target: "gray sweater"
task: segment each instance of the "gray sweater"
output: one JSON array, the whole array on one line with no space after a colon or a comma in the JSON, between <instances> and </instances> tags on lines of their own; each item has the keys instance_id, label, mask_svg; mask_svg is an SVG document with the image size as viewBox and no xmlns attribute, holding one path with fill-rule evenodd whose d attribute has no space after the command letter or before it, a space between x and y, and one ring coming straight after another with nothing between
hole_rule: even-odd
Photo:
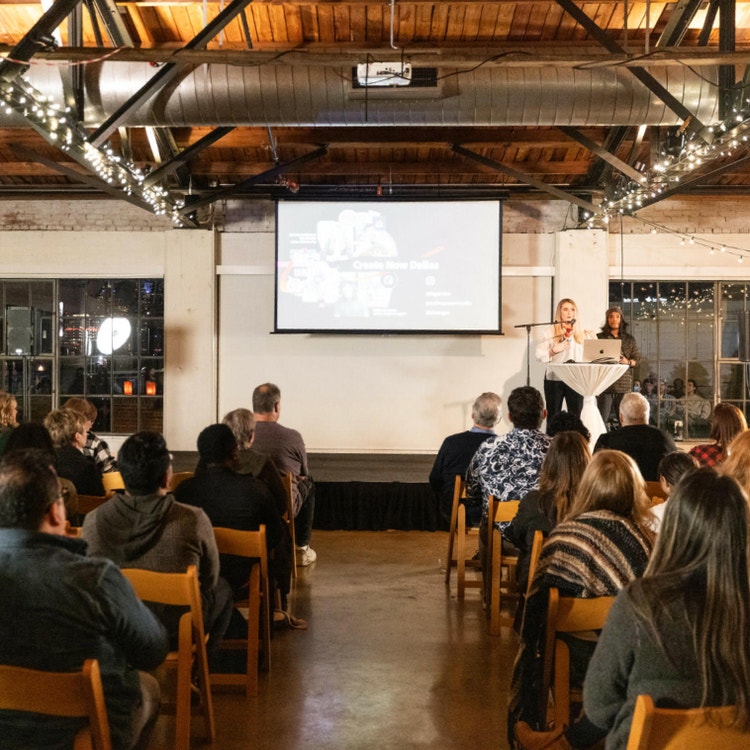
<instances>
[{"instance_id":1,"label":"gray sweater","mask_svg":"<svg viewBox=\"0 0 750 750\"><path fill-rule=\"evenodd\" d=\"M682 597L665 603L657 624L664 648L658 645L652 632L636 617L630 592L632 588L640 585L640 581L636 581L618 595L612 607L587 671L584 686L584 707L587 717L597 726L609 731L606 741L606 750L626 749L636 698L640 694L650 694L657 706L681 708L699 707L701 700L701 685L698 666ZM748 634L738 634L737 648L748 647ZM723 702L721 696L713 696L712 705L719 705Z\"/></svg>"}]
</instances>

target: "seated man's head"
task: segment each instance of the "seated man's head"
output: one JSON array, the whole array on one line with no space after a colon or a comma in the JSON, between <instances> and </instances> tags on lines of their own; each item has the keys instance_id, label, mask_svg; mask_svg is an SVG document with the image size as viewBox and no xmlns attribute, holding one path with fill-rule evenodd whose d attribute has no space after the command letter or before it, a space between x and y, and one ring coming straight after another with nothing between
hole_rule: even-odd
<instances>
[{"instance_id":1,"label":"seated man's head","mask_svg":"<svg viewBox=\"0 0 750 750\"><path fill-rule=\"evenodd\" d=\"M66 515L57 475L50 462L49 454L44 451L35 449L13 451L5 455L0 463L0 527L25 529L31 531L40 531L63 534L65 529Z\"/></svg>"},{"instance_id":2,"label":"seated man's head","mask_svg":"<svg viewBox=\"0 0 750 750\"><path fill-rule=\"evenodd\" d=\"M118 453L118 465L128 494L136 496L153 494L162 491L166 492L171 479L172 458L162 435L155 432L143 431L130 436L123 444Z\"/></svg>"},{"instance_id":3,"label":"seated man's head","mask_svg":"<svg viewBox=\"0 0 750 750\"><path fill-rule=\"evenodd\" d=\"M56 449L69 445L81 448L86 444L86 418L78 412L68 409L57 409L48 413L44 420L44 425L48 430Z\"/></svg>"},{"instance_id":4,"label":"seated man's head","mask_svg":"<svg viewBox=\"0 0 750 750\"><path fill-rule=\"evenodd\" d=\"M524 386L513 389L507 401L510 420L516 428L525 429L538 429L545 415L545 408L543 399L541 394L537 389L530 386Z\"/></svg>"},{"instance_id":5,"label":"seated man's head","mask_svg":"<svg viewBox=\"0 0 750 750\"><path fill-rule=\"evenodd\" d=\"M650 408L648 400L639 393L631 392L623 396L620 406L620 421L622 426L647 424L649 419Z\"/></svg>"},{"instance_id":6,"label":"seated man's head","mask_svg":"<svg viewBox=\"0 0 750 750\"><path fill-rule=\"evenodd\" d=\"M280 389L274 384L268 383L257 386L253 392L252 399L253 410L256 414L263 415L278 414L280 403Z\"/></svg>"},{"instance_id":7,"label":"seated man's head","mask_svg":"<svg viewBox=\"0 0 750 750\"><path fill-rule=\"evenodd\" d=\"M242 408L238 408L226 414L221 422L230 428L237 442L238 446L241 450L250 448L254 439L255 425L255 419L253 414L250 410Z\"/></svg>"},{"instance_id":8,"label":"seated man's head","mask_svg":"<svg viewBox=\"0 0 750 750\"><path fill-rule=\"evenodd\" d=\"M492 392L484 392L475 401L472 408L472 419L474 424L485 429L490 429L495 426L501 417L500 410L501 400L499 396Z\"/></svg>"},{"instance_id":9,"label":"seated man's head","mask_svg":"<svg viewBox=\"0 0 750 750\"><path fill-rule=\"evenodd\" d=\"M197 439L197 446L199 453L199 469L214 465L231 465L235 463L237 455L237 442L232 430L224 423L210 425L202 430Z\"/></svg>"}]
</instances>

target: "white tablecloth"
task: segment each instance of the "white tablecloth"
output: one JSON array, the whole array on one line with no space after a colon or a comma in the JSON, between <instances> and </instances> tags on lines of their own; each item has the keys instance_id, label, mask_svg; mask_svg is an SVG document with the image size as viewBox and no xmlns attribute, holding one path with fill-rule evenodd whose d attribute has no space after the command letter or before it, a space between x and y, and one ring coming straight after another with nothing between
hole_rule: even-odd
<instances>
[{"instance_id":1,"label":"white tablecloth","mask_svg":"<svg viewBox=\"0 0 750 750\"><path fill-rule=\"evenodd\" d=\"M591 439L590 443L592 450L601 434L605 432L606 428L596 404L596 396L600 394L621 377L628 369L628 364L609 364L569 363L567 364L548 364L548 371L552 372L571 388L584 397L581 420L591 433Z\"/></svg>"}]
</instances>

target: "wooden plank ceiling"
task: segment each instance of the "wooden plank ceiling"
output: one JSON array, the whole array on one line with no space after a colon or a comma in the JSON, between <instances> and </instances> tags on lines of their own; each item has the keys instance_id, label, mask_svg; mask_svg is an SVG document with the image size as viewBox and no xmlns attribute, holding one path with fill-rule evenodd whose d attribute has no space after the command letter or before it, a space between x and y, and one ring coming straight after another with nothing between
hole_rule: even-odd
<instances>
[{"instance_id":1,"label":"wooden plank ceiling","mask_svg":"<svg viewBox=\"0 0 750 750\"><path fill-rule=\"evenodd\" d=\"M119 13L128 43L116 43L100 23L92 23L93 0L82 6L78 34L72 21L64 21L55 32L56 47L39 48L29 64L57 68L64 78L79 68L85 73L106 55L108 66L147 61L157 70L166 62L189 66L224 64L234 67L312 65L347 71L366 60L404 61L442 71L494 67L583 69L605 65L638 66L665 65L700 71L724 65L737 92L750 59L750 0L705 2L694 7L677 43L664 45L662 37L688 2L605 2L576 4L621 52L608 50L559 3L526 0L477 2L337 0L255 0L199 49L183 49L230 1L155 0L109 3ZM577 126L578 135L546 124L471 125L453 126L406 124L318 127L290 125L236 126L165 177L164 185L177 195L209 195L256 177L258 182L242 193L248 197L281 195L290 189L302 195L340 194L387 195L409 187L416 195L432 191L544 197L547 184L596 203L613 181L623 180L620 164L636 170L652 170L666 141L676 128L627 126L614 133L612 123ZM87 170L29 126L0 128L0 196L27 197L98 194L95 182L75 179ZM128 125L128 114L108 142L141 168L152 169L211 133L221 122L153 130ZM692 193L744 194L750 187L750 169L735 152L730 158L716 154L689 184ZM0 55L8 57L44 13L43 3L26 0L0 0ZM590 144L602 146L617 159L612 166ZM295 164L324 143L327 149L322 156ZM468 158L453 147L457 144L480 158ZM726 21L726 7L734 7L733 24ZM155 147L155 137L173 149Z\"/></svg>"}]
</instances>

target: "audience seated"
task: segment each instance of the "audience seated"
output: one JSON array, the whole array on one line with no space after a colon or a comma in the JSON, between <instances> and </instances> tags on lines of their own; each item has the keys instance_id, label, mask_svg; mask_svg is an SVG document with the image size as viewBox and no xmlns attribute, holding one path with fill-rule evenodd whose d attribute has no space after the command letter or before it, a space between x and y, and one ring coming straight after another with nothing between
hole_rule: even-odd
<instances>
[{"instance_id":1,"label":"audience seated","mask_svg":"<svg viewBox=\"0 0 750 750\"><path fill-rule=\"evenodd\" d=\"M310 545L313 523L315 500L315 487L309 471L306 450L303 438L298 431L283 426L279 423L280 413L280 389L272 383L265 383L255 388L252 398L255 421L255 432L254 445L256 450L270 457L282 473L292 473L294 485L294 501L296 549L296 566L305 567L315 562L317 555Z\"/></svg>"},{"instance_id":2,"label":"audience seated","mask_svg":"<svg viewBox=\"0 0 750 750\"><path fill-rule=\"evenodd\" d=\"M237 463L237 444L231 429L226 424L213 424L200 432L197 442L200 459L193 477L181 482L174 492L175 499L183 503L200 508L206 513L213 526L244 530L256 530L265 523L271 582L281 592L282 608L286 609L286 597L290 589L291 571L291 539L270 491L263 482L248 474L239 474L234 470ZM221 556L221 575L230 584L235 598L247 597L246 590L251 563L249 559L230 556Z\"/></svg>"},{"instance_id":3,"label":"audience seated","mask_svg":"<svg viewBox=\"0 0 750 750\"><path fill-rule=\"evenodd\" d=\"M235 470L240 474L249 474L265 483L273 495L277 508L282 516L287 512L287 500L286 491L282 482L280 472L278 468L270 457L255 450L253 446L255 435L255 417L249 409L239 408L226 414L222 422L230 428L237 442L238 448L237 464Z\"/></svg>"},{"instance_id":4,"label":"audience seated","mask_svg":"<svg viewBox=\"0 0 750 750\"><path fill-rule=\"evenodd\" d=\"M691 454L687 454L681 451L675 451L666 455L659 463L658 471L660 484L667 497L665 501L651 507L653 518L652 527L654 531L658 532L665 513L668 500L674 487L683 476L699 467L699 463Z\"/></svg>"},{"instance_id":5,"label":"audience seated","mask_svg":"<svg viewBox=\"0 0 750 750\"><path fill-rule=\"evenodd\" d=\"M0 390L0 456L5 451L7 442L15 427L17 427L17 402L14 395Z\"/></svg>"},{"instance_id":6,"label":"audience seated","mask_svg":"<svg viewBox=\"0 0 750 750\"><path fill-rule=\"evenodd\" d=\"M469 430L451 435L445 438L439 450L429 476L429 482L438 499L440 515L445 524L450 524L454 490L455 476L465 477L469 464L477 449L486 440L497 435L493 428L501 418L500 409L501 399L497 394L487 391L476 398L472 407L472 426Z\"/></svg>"},{"instance_id":7,"label":"audience seated","mask_svg":"<svg viewBox=\"0 0 750 750\"><path fill-rule=\"evenodd\" d=\"M616 598L588 668L584 685L584 716L567 731L533 733L520 726L518 736L525 750L585 748L605 737L607 750L626 750L636 697L647 693L657 705L678 708L736 706L732 726L750 733L750 645L747 626L750 621L750 583L748 579L748 526L750 518L746 496L733 479L718 475L706 466L682 478L669 502L648 568L642 578L629 584ZM587 733L582 735L579 725L586 724Z\"/></svg>"},{"instance_id":8,"label":"audience seated","mask_svg":"<svg viewBox=\"0 0 750 750\"><path fill-rule=\"evenodd\" d=\"M567 516L572 506L582 477L591 457L587 440L577 432L565 431L557 434L551 442L540 472L538 489L533 490L521 499L517 515L505 531L505 537L519 549L516 577L519 591L526 592L529 568L529 558L535 531L540 529L546 538L559 521Z\"/></svg>"},{"instance_id":9,"label":"audience seated","mask_svg":"<svg viewBox=\"0 0 750 750\"><path fill-rule=\"evenodd\" d=\"M646 398L640 394L633 392L624 395L620 407L620 418L621 428L601 435L597 441L594 452L604 449L612 449L621 451L632 457L637 464L644 479L648 481L658 481L658 462L668 453L676 450L673 438L659 429L649 425L649 404Z\"/></svg>"},{"instance_id":10,"label":"audience seated","mask_svg":"<svg viewBox=\"0 0 750 750\"><path fill-rule=\"evenodd\" d=\"M539 715L538 677L539 661L536 657L544 641L544 620L549 589L556 586L561 596L588 598L614 595L629 582L643 575L653 546L654 535L650 528L651 515L642 477L633 459L619 451L605 450L594 455L584 473L570 513L554 527L542 551L526 606L520 650L514 667L509 704L508 730L510 739L516 722L526 722L520 728L521 736L531 728L543 729L545 717ZM592 640L570 639L571 680L580 686L596 642L592 633ZM526 746L523 737L518 738Z\"/></svg>"},{"instance_id":11,"label":"audience seated","mask_svg":"<svg viewBox=\"0 0 750 750\"><path fill-rule=\"evenodd\" d=\"M210 663L215 660L232 613L232 594L228 583L219 576L219 556L211 524L203 510L177 502L168 491L172 473L171 457L163 437L155 432L139 432L127 439L120 449L118 462L126 490L117 494L85 516L82 535L88 544L88 555L108 557L121 567L141 568L158 572L185 572L190 565L197 566L201 591L205 627L210 636L207 649ZM178 621L181 611L153 606L168 629L173 646L176 646Z\"/></svg>"},{"instance_id":12,"label":"audience seated","mask_svg":"<svg viewBox=\"0 0 750 750\"><path fill-rule=\"evenodd\" d=\"M711 421L710 436L714 443L696 445L690 449L690 454L696 458L700 465L713 467L721 464L725 457L727 447L736 435L747 429L747 422L744 414L736 405L722 402L715 407Z\"/></svg>"},{"instance_id":13,"label":"audience seated","mask_svg":"<svg viewBox=\"0 0 750 750\"><path fill-rule=\"evenodd\" d=\"M538 429L546 414L542 397L538 390L529 386L515 388L507 399L508 416L513 428L505 435L487 439L480 445L470 463L466 479L466 498L467 520L476 526L480 519L479 552L485 583L488 581L487 566L488 503L490 494L500 501L519 500L537 486L540 469L551 439ZM500 528L507 527L507 523Z\"/></svg>"},{"instance_id":14,"label":"audience seated","mask_svg":"<svg viewBox=\"0 0 750 750\"><path fill-rule=\"evenodd\" d=\"M61 408L71 410L84 416L85 422L86 443L82 448L84 455L92 457L101 473L117 471L117 463L106 442L97 436L91 429L97 419L98 411L94 404L83 398L74 397L68 399Z\"/></svg>"},{"instance_id":15,"label":"audience seated","mask_svg":"<svg viewBox=\"0 0 750 750\"><path fill-rule=\"evenodd\" d=\"M154 670L167 656L167 636L163 627L137 597L116 566L104 558L85 558L85 542L65 536L66 516L57 478L46 452L31 449L9 452L0 463L0 574L3 605L0 609L0 663L48 671L72 671L81 668L85 659L99 660L114 750L144 750L159 709L159 685L152 676L138 670ZM81 721L74 718L48 717L5 711L0 713L0 745L6 749L71 747Z\"/></svg>"},{"instance_id":16,"label":"audience seated","mask_svg":"<svg viewBox=\"0 0 750 750\"><path fill-rule=\"evenodd\" d=\"M50 412L44 419L44 425L49 432L56 450L56 468L59 475L71 481L79 494L99 496L105 495L100 472L97 468L93 458L84 455L82 449L86 442L85 419L81 414L68 409L58 409Z\"/></svg>"}]
</instances>

